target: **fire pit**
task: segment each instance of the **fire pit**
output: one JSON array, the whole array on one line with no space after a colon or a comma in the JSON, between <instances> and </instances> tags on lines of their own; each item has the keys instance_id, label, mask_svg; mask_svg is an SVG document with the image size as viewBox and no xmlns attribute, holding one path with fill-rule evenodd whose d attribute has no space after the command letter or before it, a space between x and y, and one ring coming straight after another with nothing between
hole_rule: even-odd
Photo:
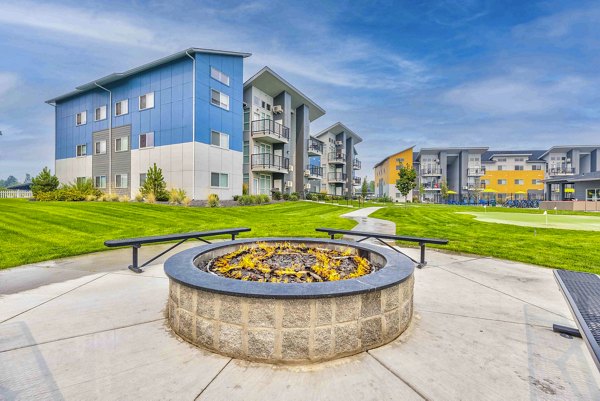
<instances>
[{"instance_id":1,"label":"fire pit","mask_svg":"<svg viewBox=\"0 0 600 401\"><path fill-rule=\"evenodd\" d=\"M290 238L267 238L224 242L197 247L179 253L166 260L165 271L170 280L168 307L168 320L172 329L185 340L218 353L237 358L272 363L302 363L323 361L350 355L388 343L401 334L408 326L412 317L413 281L414 264L410 259L391 250L360 243L320 239Z\"/></svg>"}]
</instances>

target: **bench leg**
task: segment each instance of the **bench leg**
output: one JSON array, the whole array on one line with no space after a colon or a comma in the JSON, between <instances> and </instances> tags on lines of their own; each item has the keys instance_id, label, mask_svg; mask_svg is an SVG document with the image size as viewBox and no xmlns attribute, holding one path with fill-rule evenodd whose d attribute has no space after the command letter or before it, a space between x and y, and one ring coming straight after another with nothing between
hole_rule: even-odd
<instances>
[{"instance_id":1,"label":"bench leg","mask_svg":"<svg viewBox=\"0 0 600 401\"><path fill-rule=\"evenodd\" d=\"M142 269L138 267L138 249L142 246L138 244L132 246L133 255L132 256L133 260L133 264L127 267L131 270L137 273L142 273L143 271Z\"/></svg>"},{"instance_id":2,"label":"bench leg","mask_svg":"<svg viewBox=\"0 0 600 401\"><path fill-rule=\"evenodd\" d=\"M427 246L423 243L420 243L420 261L416 268L418 268L420 269L426 265L427 263L425 259L425 246Z\"/></svg>"},{"instance_id":3,"label":"bench leg","mask_svg":"<svg viewBox=\"0 0 600 401\"><path fill-rule=\"evenodd\" d=\"M582 337L580 332L578 329L560 325L556 324L553 324L553 331L562 334L566 334L571 336L580 338Z\"/></svg>"}]
</instances>

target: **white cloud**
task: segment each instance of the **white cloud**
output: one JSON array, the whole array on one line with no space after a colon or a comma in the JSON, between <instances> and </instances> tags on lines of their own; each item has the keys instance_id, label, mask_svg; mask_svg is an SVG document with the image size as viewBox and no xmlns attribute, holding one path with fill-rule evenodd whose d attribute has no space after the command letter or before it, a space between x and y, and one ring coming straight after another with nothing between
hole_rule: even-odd
<instances>
[{"instance_id":1,"label":"white cloud","mask_svg":"<svg viewBox=\"0 0 600 401\"><path fill-rule=\"evenodd\" d=\"M8 72L0 72L0 96L5 94L12 89L16 87L19 81L18 75Z\"/></svg>"}]
</instances>

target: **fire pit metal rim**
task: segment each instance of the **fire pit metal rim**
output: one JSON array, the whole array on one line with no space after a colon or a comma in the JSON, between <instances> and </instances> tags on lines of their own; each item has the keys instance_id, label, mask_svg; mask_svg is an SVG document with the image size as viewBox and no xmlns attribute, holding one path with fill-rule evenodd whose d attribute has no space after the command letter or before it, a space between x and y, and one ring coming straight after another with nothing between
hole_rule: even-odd
<instances>
[{"instance_id":1,"label":"fire pit metal rim","mask_svg":"<svg viewBox=\"0 0 600 401\"><path fill-rule=\"evenodd\" d=\"M409 258L390 249L357 242L316 238L269 237L220 242L196 247L183 251L170 257L164 264L165 273L171 279L186 286L206 291L229 295L262 298L293 299L307 299L312 298L335 297L360 294L383 289L403 282L413 274L415 265ZM287 241L311 244L318 243L347 246L364 250L378 254L386 260L385 268L360 278L321 283L269 283L242 281L223 277L207 273L199 269L194 263L195 259L202 254L226 246L254 243L259 242L280 242Z\"/></svg>"}]
</instances>

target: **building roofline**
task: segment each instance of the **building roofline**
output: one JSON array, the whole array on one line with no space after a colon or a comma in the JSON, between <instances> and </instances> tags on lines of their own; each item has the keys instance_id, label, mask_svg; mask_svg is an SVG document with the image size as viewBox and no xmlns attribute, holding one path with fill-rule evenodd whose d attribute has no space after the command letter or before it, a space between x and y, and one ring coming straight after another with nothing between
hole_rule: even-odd
<instances>
[{"instance_id":1,"label":"building roofline","mask_svg":"<svg viewBox=\"0 0 600 401\"><path fill-rule=\"evenodd\" d=\"M434 151L453 150L479 150L488 151L490 147L435 147L433 148L422 148L418 151L420 152L427 151Z\"/></svg>"},{"instance_id":2,"label":"building roofline","mask_svg":"<svg viewBox=\"0 0 600 401\"><path fill-rule=\"evenodd\" d=\"M362 142L362 138L357 134L355 133L342 123L338 121L315 135L317 138L327 133L328 132L333 132L337 126L338 128L339 126L341 132L342 131L349 133L349 134L357 139L357 141L355 144Z\"/></svg>"},{"instance_id":3,"label":"building roofline","mask_svg":"<svg viewBox=\"0 0 600 401\"><path fill-rule=\"evenodd\" d=\"M295 94L302 99L304 103L308 104L310 109L314 108L317 112L312 121L327 113L324 109L298 89L274 71L268 66L265 66L261 69L246 81L243 86L244 90L252 85L257 79L266 74L270 74L271 75L278 80L285 86L289 88L289 92L293 95L295 91Z\"/></svg>"},{"instance_id":4,"label":"building roofline","mask_svg":"<svg viewBox=\"0 0 600 401\"><path fill-rule=\"evenodd\" d=\"M552 151L556 149L567 149L588 148L600 148L600 145L557 145L553 146L545 152L539 157L540 159L548 154Z\"/></svg>"},{"instance_id":5,"label":"building roofline","mask_svg":"<svg viewBox=\"0 0 600 401\"><path fill-rule=\"evenodd\" d=\"M140 72L153 68L185 56L187 54L201 53L239 56L245 58L251 56L251 53L246 53L211 49L197 48L192 47L142 65L125 71L124 72L112 73L108 75L79 86L75 90L48 100L44 103L51 104L56 104L57 101L63 100L73 96L95 88L99 85L106 85L128 77Z\"/></svg>"},{"instance_id":6,"label":"building roofline","mask_svg":"<svg viewBox=\"0 0 600 401\"><path fill-rule=\"evenodd\" d=\"M398 152L391 154L376 164L375 164L373 168L375 168L382 164L393 156L411 149L415 149L413 148L417 145L413 145L413 146L406 148Z\"/></svg>"}]
</instances>

